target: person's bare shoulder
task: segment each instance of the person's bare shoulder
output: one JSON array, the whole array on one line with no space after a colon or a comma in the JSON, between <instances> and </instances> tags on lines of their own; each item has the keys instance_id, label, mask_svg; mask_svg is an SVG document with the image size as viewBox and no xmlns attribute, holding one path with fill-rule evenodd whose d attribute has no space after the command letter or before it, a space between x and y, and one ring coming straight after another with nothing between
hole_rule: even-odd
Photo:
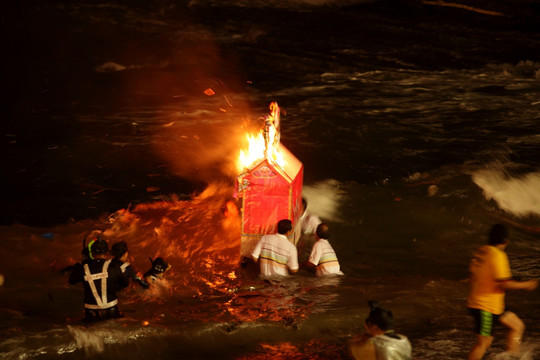
<instances>
[{"instance_id":1,"label":"person's bare shoulder","mask_svg":"<svg viewBox=\"0 0 540 360\"><path fill-rule=\"evenodd\" d=\"M349 345L349 352L350 356L354 359L361 360L359 359L366 360L376 360L376 356L375 347L369 337L362 335L363 336L358 336L350 340Z\"/></svg>"}]
</instances>

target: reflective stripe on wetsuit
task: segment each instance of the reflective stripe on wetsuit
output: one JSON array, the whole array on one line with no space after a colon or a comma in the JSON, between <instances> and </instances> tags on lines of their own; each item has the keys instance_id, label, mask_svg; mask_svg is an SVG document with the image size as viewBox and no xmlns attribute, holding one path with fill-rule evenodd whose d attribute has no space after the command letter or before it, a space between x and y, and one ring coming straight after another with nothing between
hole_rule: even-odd
<instances>
[{"instance_id":1,"label":"reflective stripe on wetsuit","mask_svg":"<svg viewBox=\"0 0 540 360\"><path fill-rule=\"evenodd\" d=\"M125 273L125 271L130 264L129 262L126 262L122 264L121 267L122 273Z\"/></svg>"},{"instance_id":2,"label":"reflective stripe on wetsuit","mask_svg":"<svg viewBox=\"0 0 540 360\"><path fill-rule=\"evenodd\" d=\"M85 264L84 267L85 274L84 279L88 283L94 297L96 301L97 305L91 304L85 304L85 308L92 309L106 309L116 305L118 301L116 300L107 303L107 289L108 267L112 260L108 260L103 264L102 273L92 274L89 269L88 264ZM101 278L101 298L99 295L96 288L94 281Z\"/></svg>"}]
</instances>

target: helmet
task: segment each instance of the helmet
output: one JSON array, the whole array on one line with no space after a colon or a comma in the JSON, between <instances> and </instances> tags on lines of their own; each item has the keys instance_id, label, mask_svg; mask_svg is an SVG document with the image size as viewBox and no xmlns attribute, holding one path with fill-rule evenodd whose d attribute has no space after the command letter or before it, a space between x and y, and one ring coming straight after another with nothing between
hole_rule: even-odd
<instances>
[{"instance_id":1,"label":"helmet","mask_svg":"<svg viewBox=\"0 0 540 360\"><path fill-rule=\"evenodd\" d=\"M97 237L89 243L88 247L89 249L89 254L92 259L94 254L104 254L108 252L108 244L106 241L99 237Z\"/></svg>"}]
</instances>

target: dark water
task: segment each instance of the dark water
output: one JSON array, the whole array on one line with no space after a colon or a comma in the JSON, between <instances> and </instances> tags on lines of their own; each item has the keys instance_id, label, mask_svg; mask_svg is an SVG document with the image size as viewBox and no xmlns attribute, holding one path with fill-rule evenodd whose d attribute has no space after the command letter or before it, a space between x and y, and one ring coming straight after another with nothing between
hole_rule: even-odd
<instances>
[{"instance_id":1,"label":"dark water","mask_svg":"<svg viewBox=\"0 0 540 360\"><path fill-rule=\"evenodd\" d=\"M5 106L2 123L1 232L0 272L7 278L0 290L0 354L7 359L145 359L149 358L312 359L347 358L346 345L350 337L361 332L369 300L375 299L395 310L397 329L410 337L416 359L464 359L474 339L465 306L467 267L471 251L485 241L485 233L495 221L509 225L513 241L508 250L515 277L539 278L540 190L539 150L540 68L540 8L532 1L506 1L431 2L427 1L161 1L147 2L36 2L10 6L1 16L5 34L3 77ZM304 190L310 209L333 227L332 242L346 275L340 279L319 280L306 272L278 282L264 282L252 270L238 266L238 219L224 210L233 193L235 162L246 132L257 127L271 100L282 106L282 142L305 165ZM81 328L82 289L69 286L60 269L79 259L82 238L92 229L102 229L110 240L123 239L129 244L132 263L142 272L148 268L148 257L164 256L173 264L167 283L149 293L131 287L120 296L124 320ZM527 324L523 359L534 359L540 336L538 290L508 294L507 303ZM488 355L494 358L505 348L501 328Z\"/></svg>"}]
</instances>

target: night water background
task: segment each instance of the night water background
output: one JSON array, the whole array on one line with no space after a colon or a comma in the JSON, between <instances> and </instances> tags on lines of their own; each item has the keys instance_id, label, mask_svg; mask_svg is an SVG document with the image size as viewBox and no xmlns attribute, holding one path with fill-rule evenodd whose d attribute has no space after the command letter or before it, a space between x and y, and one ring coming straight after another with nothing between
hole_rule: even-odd
<instances>
[{"instance_id":1,"label":"night water background","mask_svg":"<svg viewBox=\"0 0 540 360\"><path fill-rule=\"evenodd\" d=\"M485 243L490 225L500 221L510 226L512 242L507 250L516 279L540 277L540 130L540 7L532 1L245 1L160 1L60 2L10 3L3 12L3 85L0 268L6 282L0 289L0 356L9 359L206 359L345 359L348 340L361 332L369 300L377 300L394 311L397 330L410 338L415 359L464 359L474 341L472 324L465 308L467 268L472 250ZM305 271L287 279L265 281L238 264L239 238L238 215L226 204L233 199L236 159L247 131L258 128L272 100L282 107L282 143L305 165L304 192L311 210L332 226L332 242L346 276L322 280ZM125 319L82 327L82 288L69 285L61 269L79 260L83 238L97 228L112 242L122 238L129 244L131 261L141 273L149 269L148 257L164 256L172 265L166 283L147 292L131 287L119 296ZM535 359L540 352L540 295L538 291L508 293L507 303L526 323L523 359ZM487 357L503 359L504 335L500 327Z\"/></svg>"}]
</instances>

